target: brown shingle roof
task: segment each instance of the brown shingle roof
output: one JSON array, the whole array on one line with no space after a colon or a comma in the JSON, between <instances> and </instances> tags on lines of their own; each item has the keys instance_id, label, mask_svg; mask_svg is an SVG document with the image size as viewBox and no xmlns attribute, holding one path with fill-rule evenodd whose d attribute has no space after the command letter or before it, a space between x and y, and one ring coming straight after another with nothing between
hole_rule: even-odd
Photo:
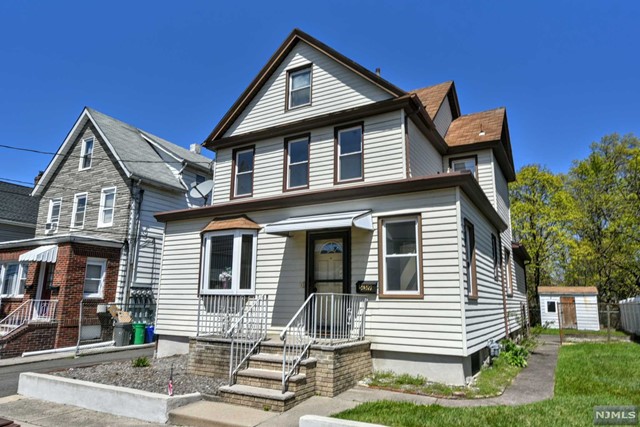
<instances>
[{"instance_id":1,"label":"brown shingle roof","mask_svg":"<svg viewBox=\"0 0 640 427\"><path fill-rule=\"evenodd\" d=\"M416 94L432 119L434 118L444 100L444 99L452 85L454 81L448 81L439 84L409 91Z\"/></svg>"},{"instance_id":2,"label":"brown shingle roof","mask_svg":"<svg viewBox=\"0 0 640 427\"><path fill-rule=\"evenodd\" d=\"M262 227L245 216L239 216L241 217L228 218L220 219L216 218L209 223L202 231L203 232L237 229L251 229L258 230Z\"/></svg>"},{"instance_id":3,"label":"brown shingle roof","mask_svg":"<svg viewBox=\"0 0 640 427\"><path fill-rule=\"evenodd\" d=\"M500 140L505 117L505 108L502 107L492 110L460 116L452 122L445 137L447 144L452 147L455 146L467 145L476 143L496 141Z\"/></svg>"},{"instance_id":4,"label":"brown shingle roof","mask_svg":"<svg viewBox=\"0 0 640 427\"><path fill-rule=\"evenodd\" d=\"M592 294L597 295L598 291L596 287L592 286L588 287L568 286L538 286L538 294Z\"/></svg>"}]
</instances>

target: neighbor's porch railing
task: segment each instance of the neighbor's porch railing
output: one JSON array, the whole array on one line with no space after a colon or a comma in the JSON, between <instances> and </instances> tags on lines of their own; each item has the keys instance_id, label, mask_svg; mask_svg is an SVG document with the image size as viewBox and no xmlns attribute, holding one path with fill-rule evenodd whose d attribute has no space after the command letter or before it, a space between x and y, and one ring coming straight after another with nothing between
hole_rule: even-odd
<instances>
[{"instance_id":1,"label":"neighbor's porch railing","mask_svg":"<svg viewBox=\"0 0 640 427\"><path fill-rule=\"evenodd\" d=\"M0 335L5 335L17 328L32 321L43 322L52 322L55 318L55 313L58 301L56 300L33 300L31 299L24 302L3 319L0 322Z\"/></svg>"},{"instance_id":2,"label":"neighbor's porch railing","mask_svg":"<svg viewBox=\"0 0 640 427\"><path fill-rule=\"evenodd\" d=\"M365 331L366 314L368 299L364 296L345 294L325 294L315 293L310 295L280 334L283 346L282 391L285 392L287 383L290 377L294 375L298 368L300 363L313 343L331 345L358 341L364 339Z\"/></svg>"},{"instance_id":3,"label":"neighbor's porch railing","mask_svg":"<svg viewBox=\"0 0 640 427\"><path fill-rule=\"evenodd\" d=\"M231 339L230 353L229 386L235 383L236 374L262 341L266 338L267 330L268 302L268 295L256 295L253 299L249 300L241 315L238 319L228 330L225 335Z\"/></svg>"},{"instance_id":4,"label":"neighbor's porch railing","mask_svg":"<svg viewBox=\"0 0 640 427\"><path fill-rule=\"evenodd\" d=\"M228 331L242 315L247 303L254 296L248 295L201 295L199 301L199 307L197 315L197 336L210 335L221 336L225 336Z\"/></svg>"}]
</instances>

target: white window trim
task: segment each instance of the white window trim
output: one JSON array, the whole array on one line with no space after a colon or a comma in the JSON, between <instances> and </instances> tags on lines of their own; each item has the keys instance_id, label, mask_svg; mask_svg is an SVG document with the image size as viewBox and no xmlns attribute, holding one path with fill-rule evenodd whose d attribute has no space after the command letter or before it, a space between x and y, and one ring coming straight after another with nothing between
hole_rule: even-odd
<instances>
[{"instance_id":1,"label":"white window trim","mask_svg":"<svg viewBox=\"0 0 640 427\"><path fill-rule=\"evenodd\" d=\"M57 225L55 231L54 229L53 233L57 233L59 227L60 219L62 215L62 198L52 198L49 202L49 206L47 218L47 223L54 223ZM53 208L55 204L59 204L59 210L58 217L56 221L52 221L52 214Z\"/></svg>"},{"instance_id":2,"label":"white window trim","mask_svg":"<svg viewBox=\"0 0 640 427\"><path fill-rule=\"evenodd\" d=\"M79 229L83 229L86 222L86 213L88 205L88 195L87 191L82 193L77 193L74 195L74 199L72 212L71 223L71 228ZM83 216L82 226L76 226L76 217L78 205L78 199L85 196L85 204Z\"/></svg>"},{"instance_id":3,"label":"white window trim","mask_svg":"<svg viewBox=\"0 0 640 427\"><path fill-rule=\"evenodd\" d=\"M508 297L513 297L513 287L512 274L513 270L511 267L511 253L506 247L504 251L505 253L505 259L506 289L506 293Z\"/></svg>"},{"instance_id":4,"label":"white window trim","mask_svg":"<svg viewBox=\"0 0 640 427\"><path fill-rule=\"evenodd\" d=\"M85 274L83 284L83 299L98 298L103 298L104 292L104 287L106 275L107 265L107 260L102 258L87 258L86 267L90 265L99 265L102 270L98 292L96 293L87 294L84 290L84 287L87 276L87 268L85 268Z\"/></svg>"},{"instance_id":5,"label":"white window trim","mask_svg":"<svg viewBox=\"0 0 640 427\"><path fill-rule=\"evenodd\" d=\"M98 217L98 221L97 228L109 227L113 226L115 218L116 205L117 191L117 187L105 187L107 188L102 188L101 192L100 207ZM112 191L114 196L113 201L113 209L112 218L110 223L106 223L102 221L103 217L103 211L105 208L105 203L106 195L111 192Z\"/></svg>"},{"instance_id":6,"label":"white window trim","mask_svg":"<svg viewBox=\"0 0 640 427\"><path fill-rule=\"evenodd\" d=\"M11 293L2 293L2 290L0 290L0 297L5 298L21 298L24 296L24 292L22 293L15 293L20 287L20 283L22 275L24 271L29 266L25 263L15 262L7 262L0 264L0 287L3 287L4 281L4 277L6 273L7 266L10 265L17 264L18 268L15 282L11 286ZM26 289L26 282L25 287Z\"/></svg>"},{"instance_id":7,"label":"white window trim","mask_svg":"<svg viewBox=\"0 0 640 427\"><path fill-rule=\"evenodd\" d=\"M546 303L546 311L549 315L549 313L556 314L557 312L557 302L554 300L547 300ZM550 311L549 308L549 303L553 303L554 309L555 309L554 311Z\"/></svg>"},{"instance_id":8,"label":"white window trim","mask_svg":"<svg viewBox=\"0 0 640 427\"><path fill-rule=\"evenodd\" d=\"M309 169L307 175L307 181L304 185L292 186L290 185L291 175L291 166L307 164L307 168L309 168L310 146L310 142L308 137L305 137L296 139L287 142L287 189L305 188L309 186ZM295 162L291 163L291 145L300 142L305 142L307 145L307 157L305 161Z\"/></svg>"},{"instance_id":9,"label":"white window trim","mask_svg":"<svg viewBox=\"0 0 640 427\"><path fill-rule=\"evenodd\" d=\"M200 293L204 295L255 295L255 288L257 249L257 239L258 235L257 231L251 230L225 230L223 231L211 232L203 234L202 245L201 274ZM231 235L234 237L233 246L232 277L231 289L209 289L208 286L210 279L210 270L209 265L211 246L211 237L222 236L227 236ZM253 235L252 262L251 289L239 289L241 261L242 235Z\"/></svg>"},{"instance_id":10,"label":"white window trim","mask_svg":"<svg viewBox=\"0 0 640 427\"><path fill-rule=\"evenodd\" d=\"M93 156L95 149L95 138L93 137L89 137L84 139L83 138L82 143L81 152L79 164L79 171L86 170L90 169L92 165ZM86 146L88 141L92 141L92 147L91 156L89 159L89 166L85 167L83 167L84 159L86 155Z\"/></svg>"},{"instance_id":11,"label":"white window trim","mask_svg":"<svg viewBox=\"0 0 640 427\"><path fill-rule=\"evenodd\" d=\"M309 66L304 66L304 68L288 73L288 92L287 109L291 110L311 105L312 85L312 64L307 65ZM308 88L309 92L309 102L293 106L292 104L293 94L293 77L300 74L306 73L307 71L309 74L309 85L296 89L296 91L300 91Z\"/></svg>"},{"instance_id":12,"label":"white window trim","mask_svg":"<svg viewBox=\"0 0 640 427\"><path fill-rule=\"evenodd\" d=\"M362 157L363 155L364 135L364 131L361 125L356 125L347 128L339 129L337 132L337 146L338 154L337 181L342 183L343 182L358 181L363 179L364 175L364 165ZM360 175L361 176L347 179L341 179L342 162L342 158L348 156L353 156L357 154L359 154L361 159L360 163L362 166ZM341 140L341 134L353 130L358 130L361 132L360 145L360 150L348 153L343 155L342 153Z\"/></svg>"},{"instance_id":13,"label":"white window trim","mask_svg":"<svg viewBox=\"0 0 640 427\"><path fill-rule=\"evenodd\" d=\"M243 175L253 174L255 169L255 152L254 148L249 148L251 149L241 150L236 152L234 161L235 165L234 181L234 197L247 197L252 195L254 190L253 185L255 176L252 176L252 183L251 192L242 194L238 194L238 176ZM239 164L238 159L240 155L248 152L252 153L252 169L249 171L239 172Z\"/></svg>"},{"instance_id":14,"label":"white window trim","mask_svg":"<svg viewBox=\"0 0 640 427\"><path fill-rule=\"evenodd\" d=\"M450 165L450 172L454 172L455 170L454 164L459 163L465 163L469 162L473 164L474 165L473 174L472 172L473 176L477 179L478 177L478 165L477 158L473 156L469 156L471 157L458 158L452 159Z\"/></svg>"},{"instance_id":15,"label":"white window trim","mask_svg":"<svg viewBox=\"0 0 640 427\"><path fill-rule=\"evenodd\" d=\"M384 218L382 220L382 232L380 238L383 250L382 254L383 284L383 296L395 296L400 295L419 296L421 295L422 283L420 259L421 259L420 254L421 249L419 246L420 243L418 221L420 221L420 217L408 217ZM387 258L405 258L410 256L407 254L395 254L387 255L387 246L386 225L392 223L398 223L400 222L414 222L415 238L416 252L414 255L416 259L416 265L417 287L415 291L397 291L388 289L387 270Z\"/></svg>"}]
</instances>

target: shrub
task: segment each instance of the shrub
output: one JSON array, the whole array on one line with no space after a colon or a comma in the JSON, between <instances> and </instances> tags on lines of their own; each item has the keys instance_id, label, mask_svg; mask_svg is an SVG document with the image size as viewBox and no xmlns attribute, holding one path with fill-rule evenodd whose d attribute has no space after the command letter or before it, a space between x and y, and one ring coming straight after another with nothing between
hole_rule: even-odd
<instances>
[{"instance_id":1,"label":"shrub","mask_svg":"<svg viewBox=\"0 0 640 427\"><path fill-rule=\"evenodd\" d=\"M139 357L133 360L132 362L132 366L135 367L147 367L151 366L151 362L148 357L144 356L143 357Z\"/></svg>"},{"instance_id":2,"label":"shrub","mask_svg":"<svg viewBox=\"0 0 640 427\"><path fill-rule=\"evenodd\" d=\"M509 365L517 367L527 367L527 358L529 354L526 348L517 344L511 340L507 339L500 341L503 349L499 357L504 359Z\"/></svg>"}]
</instances>

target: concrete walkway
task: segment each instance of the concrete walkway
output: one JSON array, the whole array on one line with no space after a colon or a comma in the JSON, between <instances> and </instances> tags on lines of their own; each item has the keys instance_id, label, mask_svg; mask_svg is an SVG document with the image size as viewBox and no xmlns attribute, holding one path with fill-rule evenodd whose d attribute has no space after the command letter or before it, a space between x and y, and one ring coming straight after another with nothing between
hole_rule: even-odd
<instances>
[{"instance_id":1,"label":"concrete walkway","mask_svg":"<svg viewBox=\"0 0 640 427\"><path fill-rule=\"evenodd\" d=\"M536 402L553 397L555 370L560 345L558 337L544 337L529 359L529 366L523 369L503 395L494 398L480 399L442 399L363 387L355 387L333 398L314 396L289 411L281 414L215 402L199 402L183 407L183 411L195 416L192 425L206 425L195 420L199 412L207 425L216 425L235 426L258 426L265 427L298 426L300 417L304 415L315 415L328 416L354 407L365 402L381 400L404 401L427 405L434 404L451 407L474 406L517 405ZM154 426L149 423L87 410L71 406L57 404L14 396L0 399L0 417L11 419L25 427L40 426L78 425L89 426Z\"/></svg>"}]
</instances>

